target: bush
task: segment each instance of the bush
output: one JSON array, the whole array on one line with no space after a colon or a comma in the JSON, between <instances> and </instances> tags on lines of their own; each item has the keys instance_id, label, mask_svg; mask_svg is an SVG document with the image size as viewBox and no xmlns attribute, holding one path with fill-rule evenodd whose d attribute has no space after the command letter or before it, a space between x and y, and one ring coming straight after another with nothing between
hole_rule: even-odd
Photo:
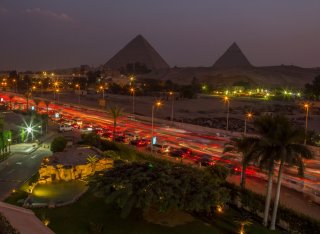
<instances>
[{"instance_id":1,"label":"bush","mask_svg":"<svg viewBox=\"0 0 320 234\"><path fill-rule=\"evenodd\" d=\"M9 223L5 217L0 214L0 234L17 234L19 233L16 229L12 227L10 223Z\"/></svg>"},{"instance_id":2,"label":"bush","mask_svg":"<svg viewBox=\"0 0 320 234\"><path fill-rule=\"evenodd\" d=\"M63 137L60 136L55 138L54 139L51 144L50 150L54 153L57 152L62 152L65 148L67 144L67 140Z\"/></svg>"},{"instance_id":3,"label":"bush","mask_svg":"<svg viewBox=\"0 0 320 234\"><path fill-rule=\"evenodd\" d=\"M302 214L300 214L288 208L279 205L277 217L277 224L281 220L287 223L289 226L290 233L299 233L304 234L315 233L319 233L320 227L320 222L312 219ZM259 213L263 213L264 211L265 200L265 196L260 195L245 189L246 190L241 190L240 187L236 186L232 184L228 184L228 187L231 191L230 196L231 194L231 199L232 203L236 203L237 198L240 196L242 207L246 207L249 208L250 212L256 215ZM272 203L270 207L274 207Z\"/></svg>"}]
</instances>

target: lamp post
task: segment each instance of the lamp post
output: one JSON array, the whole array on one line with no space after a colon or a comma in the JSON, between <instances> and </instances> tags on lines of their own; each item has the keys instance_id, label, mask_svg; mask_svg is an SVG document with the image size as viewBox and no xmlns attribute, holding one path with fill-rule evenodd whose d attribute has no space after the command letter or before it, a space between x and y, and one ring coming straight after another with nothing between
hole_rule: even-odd
<instances>
[{"instance_id":1,"label":"lamp post","mask_svg":"<svg viewBox=\"0 0 320 234\"><path fill-rule=\"evenodd\" d=\"M253 116L254 115L250 112L245 115L245 119L244 124L245 122L244 127L244 135L246 135L247 129L247 120L251 119Z\"/></svg>"},{"instance_id":2,"label":"lamp post","mask_svg":"<svg viewBox=\"0 0 320 234\"><path fill-rule=\"evenodd\" d=\"M33 135L32 131L32 127L27 127L26 130L28 134L31 134L31 138L32 138L31 140L33 141Z\"/></svg>"},{"instance_id":3,"label":"lamp post","mask_svg":"<svg viewBox=\"0 0 320 234\"><path fill-rule=\"evenodd\" d=\"M78 102L80 105L80 85L78 84L76 84L75 87L78 88Z\"/></svg>"},{"instance_id":4,"label":"lamp post","mask_svg":"<svg viewBox=\"0 0 320 234\"><path fill-rule=\"evenodd\" d=\"M104 94L105 89L103 88L105 87L101 86L99 87L102 92L102 99L104 100L105 99Z\"/></svg>"},{"instance_id":5,"label":"lamp post","mask_svg":"<svg viewBox=\"0 0 320 234\"><path fill-rule=\"evenodd\" d=\"M14 87L15 92L17 93L17 83L16 79L13 79Z\"/></svg>"},{"instance_id":6,"label":"lamp post","mask_svg":"<svg viewBox=\"0 0 320 234\"><path fill-rule=\"evenodd\" d=\"M59 89L56 89L57 96L57 100L59 103Z\"/></svg>"},{"instance_id":7,"label":"lamp post","mask_svg":"<svg viewBox=\"0 0 320 234\"><path fill-rule=\"evenodd\" d=\"M170 95L172 99L171 108L171 121L173 124L174 112L174 104L175 94L174 96L175 93L171 91L170 90L169 95Z\"/></svg>"},{"instance_id":8,"label":"lamp post","mask_svg":"<svg viewBox=\"0 0 320 234\"><path fill-rule=\"evenodd\" d=\"M305 110L306 108L305 124L305 134L304 145L306 145L307 139L307 133L308 125L309 109L310 105L307 103L305 103L304 106Z\"/></svg>"},{"instance_id":9,"label":"lamp post","mask_svg":"<svg viewBox=\"0 0 320 234\"><path fill-rule=\"evenodd\" d=\"M40 86L40 95L42 98L43 94L43 85L41 81L38 82L38 83Z\"/></svg>"},{"instance_id":10,"label":"lamp post","mask_svg":"<svg viewBox=\"0 0 320 234\"><path fill-rule=\"evenodd\" d=\"M58 82L54 82L54 100L56 100L56 91L58 88L58 84L59 86Z\"/></svg>"},{"instance_id":11,"label":"lamp post","mask_svg":"<svg viewBox=\"0 0 320 234\"><path fill-rule=\"evenodd\" d=\"M227 117L226 121L227 119L226 127L226 131L230 130L229 129L229 117L230 103L230 99L226 96L225 95L224 100L227 104L227 115L226 119Z\"/></svg>"},{"instance_id":12,"label":"lamp post","mask_svg":"<svg viewBox=\"0 0 320 234\"><path fill-rule=\"evenodd\" d=\"M154 111L155 107L160 107L162 103L160 101L156 101L152 106L152 127L151 142L151 152L153 152L153 146L154 130Z\"/></svg>"},{"instance_id":13,"label":"lamp post","mask_svg":"<svg viewBox=\"0 0 320 234\"><path fill-rule=\"evenodd\" d=\"M130 88L130 92L132 93L132 114L134 120L135 114L135 89L134 88Z\"/></svg>"}]
</instances>

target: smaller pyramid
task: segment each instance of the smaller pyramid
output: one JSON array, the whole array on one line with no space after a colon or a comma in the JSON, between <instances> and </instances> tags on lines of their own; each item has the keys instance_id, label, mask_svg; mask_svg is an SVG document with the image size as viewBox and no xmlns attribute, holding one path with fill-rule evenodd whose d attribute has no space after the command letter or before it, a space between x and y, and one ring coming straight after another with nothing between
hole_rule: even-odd
<instances>
[{"instance_id":1,"label":"smaller pyramid","mask_svg":"<svg viewBox=\"0 0 320 234\"><path fill-rule=\"evenodd\" d=\"M252 67L252 66L249 61L243 53L237 44L234 42L220 58L214 63L213 67L216 68L221 69L228 68L247 67Z\"/></svg>"},{"instance_id":2,"label":"smaller pyramid","mask_svg":"<svg viewBox=\"0 0 320 234\"><path fill-rule=\"evenodd\" d=\"M138 35L132 40L116 54L104 65L105 68L117 70L124 68L129 64L133 64L137 63L144 64L148 69L152 70L156 70L169 69L170 67L166 62L159 54L142 35Z\"/></svg>"}]
</instances>

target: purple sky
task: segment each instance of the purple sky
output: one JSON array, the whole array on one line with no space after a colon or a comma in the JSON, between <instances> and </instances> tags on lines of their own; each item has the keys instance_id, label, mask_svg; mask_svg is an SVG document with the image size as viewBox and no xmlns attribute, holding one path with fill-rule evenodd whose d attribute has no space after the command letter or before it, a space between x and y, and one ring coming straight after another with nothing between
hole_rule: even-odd
<instances>
[{"instance_id":1,"label":"purple sky","mask_svg":"<svg viewBox=\"0 0 320 234\"><path fill-rule=\"evenodd\" d=\"M0 0L0 69L43 69L70 67L77 66L81 64L99 65L104 63L129 41L138 34L142 34L155 48L171 66L211 66L233 41L235 40L254 66L286 64L313 67L320 67L320 0L160 0L30 0L26 1L18 0Z\"/></svg>"}]
</instances>

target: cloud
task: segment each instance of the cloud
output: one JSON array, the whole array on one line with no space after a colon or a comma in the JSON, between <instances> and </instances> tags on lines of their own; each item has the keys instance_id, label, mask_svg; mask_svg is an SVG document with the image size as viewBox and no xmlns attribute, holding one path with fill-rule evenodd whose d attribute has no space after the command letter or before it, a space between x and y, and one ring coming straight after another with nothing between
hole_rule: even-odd
<instances>
[{"instance_id":1,"label":"cloud","mask_svg":"<svg viewBox=\"0 0 320 234\"><path fill-rule=\"evenodd\" d=\"M70 22L74 20L68 15L64 13L56 13L48 10L44 10L39 8L35 8L31 9L26 9L25 13L32 15L36 15L50 18L61 21Z\"/></svg>"},{"instance_id":2,"label":"cloud","mask_svg":"<svg viewBox=\"0 0 320 234\"><path fill-rule=\"evenodd\" d=\"M3 15L7 13L8 11L9 10L0 6L0 15Z\"/></svg>"}]
</instances>

